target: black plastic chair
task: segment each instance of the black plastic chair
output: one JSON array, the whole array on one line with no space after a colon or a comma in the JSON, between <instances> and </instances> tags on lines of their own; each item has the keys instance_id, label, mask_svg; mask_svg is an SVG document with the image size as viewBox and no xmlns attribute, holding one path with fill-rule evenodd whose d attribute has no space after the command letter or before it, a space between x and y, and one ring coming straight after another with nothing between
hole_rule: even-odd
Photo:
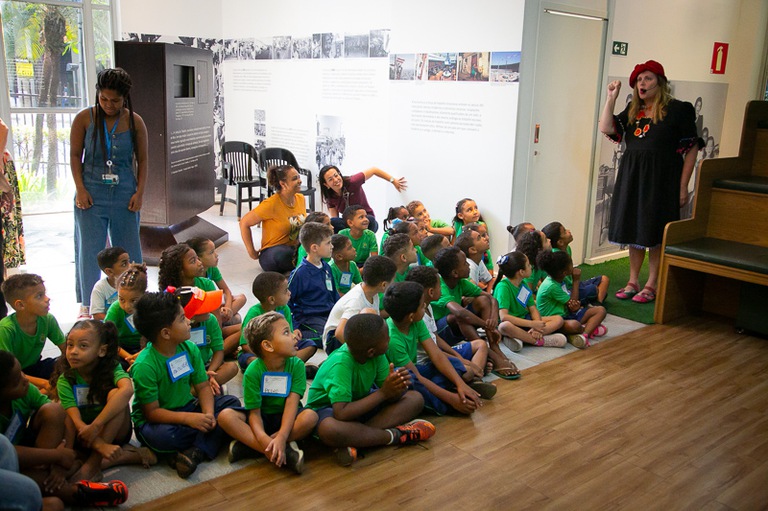
<instances>
[{"instance_id":1,"label":"black plastic chair","mask_svg":"<svg viewBox=\"0 0 768 511\"><path fill-rule=\"evenodd\" d=\"M262 201L264 197L264 190L267 186L266 176L262 174L259 164L258 155L254 147L248 143L237 141L224 142L222 149L223 175L224 184L222 191L220 210L220 216L223 215L225 201L236 204L237 218L241 219L241 209L243 198L243 192L246 188L249 194L246 198L250 210L253 206L253 201ZM236 199L226 197L226 185L236 186ZM258 188L258 195L254 196L254 188Z\"/></svg>"},{"instance_id":2,"label":"black plastic chair","mask_svg":"<svg viewBox=\"0 0 768 511\"><path fill-rule=\"evenodd\" d=\"M316 190L313 186L312 174L309 170L301 168L293 154L289 150L281 148L266 148L259 151L259 162L262 168L266 170L274 166L281 165L290 165L295 168L305 183L300 192L308 198L308 205L307 212L315 211L315 194ZM272 195L272 190L269 188L268 195Z\"/></svg>"}]
</instances>

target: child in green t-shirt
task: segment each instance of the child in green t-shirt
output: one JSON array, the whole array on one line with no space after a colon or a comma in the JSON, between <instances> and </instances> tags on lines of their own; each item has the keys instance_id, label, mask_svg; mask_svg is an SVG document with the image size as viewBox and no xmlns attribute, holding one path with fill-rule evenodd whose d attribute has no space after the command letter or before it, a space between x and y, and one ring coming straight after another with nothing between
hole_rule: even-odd
<instances>
[{"instance_id":1,"label":"child in green t-shirt","mask_svg":"<svg viewBox=\"0 0 768 511\"><path fill-rule=\"evenodd\" d=\"M416 443L427 439L434 435L435 425L423 420L413 420L423 409L424 401L420 393L407 389L411 382L411 375L406 368L395 369L393 364L388 363L385 355L389 345L389 336L386 323L380 316L373 314L359 314L349 319L345 328L345 344L333 352L322 365L308 392L307 407L316 410L318 414L317 434L322 442L336 448L336 459L342 465L349 465L357 459L357 448L387 445Z\"/></svg>"},{"instance_id":2,"label":"child in green t-shirt","mask_svg":"<svg viewBox=\"0 0 768 511\"><path fill-rule=\"evenodd\" d=\"M433 260L438 251L451 245L448 238L440 234L432 234L424 238L420 244L421 252L425 260L420 264L431 267L434 267Z\"/></svg>"},{"instance_id":3,"label":"child in green t-shirt","mask_svg":"<svg viewBox=\"0 0 768 511\"><path fill-rule=\"evenodd\" d=\"M251 320L267 312L275 311L283 315L288 323L298 344L298 351L297 356L305 363L317 351L314 342L310 340L303 340L301 331L294 328L292 314L288 304L291 294L288 288L288 280L282 273L265 271L255 277L252 284L252 292L259 302L248 310L244 318L242 328L243 333ZM241 334L240 342L241 350L238 360L241 370L245 371L247 366L254 361L257 355L252 351L245 336Z\"/></svg>"},{"instance_id":4,"label":"child in green t-shirt","mask_svg":"<svg viewBox=\"0 0 768 511\"><path fill-rule=\"evenodd\" d=\"M563 317L564 323L560 331L567 335L569 341L576 347L581 349L589 346L589 338L605 335L607 331L605 327L601 325L607 314L605 308L601 306L582 307L579 301L579 291L580 269L574 269L570 256L563 251L543 252L538 256L538 266L547 272L548 276L541 284L537 296L537 306L543 316L558 315ZM571 275L573 279L573 289L569 292L564 281L566 276Z\"/></svg>"},{"instance_id":5,"label":"child in green t-shirt","mask_svg":"<svg viewBox=\"0 0 768 511\"><path fill-rule=\"evenodd\" d=\"M533 293L524 280L532 274L532 267L525 254L515 251L502 256L498 262L499 267L498 278L492 293L499 303L500 324L498 328L502 334L518 343L522 342L535 346L558 347L564 347L567 343L565 336L557 332L563 325L563 319L561 315L546 316L542 317L536 305Z\"/></svg>"},{"instance_id":6,"label":"child in green t-shirt","mask_svg":"<svg viewBox=\"0 0 768 511\"><path fill-rule=\"evenodd\" d=\"M356 250L350 238L341 234L334 234L331 239L332 249L332 256L330 264L337 290L341 296L344 296L353 286L362 282L362 278L358 266L354 263L356 256Z\"/></svg>"},{"instance_id":7,"label":"child in green t-shirt","mask_svg":"<svg viewBox=\"0 0 768 511\"><path fill-rule=\"evenodd\" d=\"M368 230L369 221L366 210L358 205L351 205L344 210L342 217L348 228L340 230L339 234L346 236L351 240L352 244L356 251L356 256L354 262L361 268L369 256L374 255L378 255L378 248L374 231Z\"/></svg>"},{"instance_id":8,"label":"child in green t-shirt","mask_svg":"<svg viewBox=\"0 0 768 511\"><path fill-rule=\"evenodd\" d=\"M214 282L218 288L223 291L224 302L220 309L220 313L223 325L240 324L239 312L246 302L246 298L244 294L240 294L234 295L224 279L218 267L219 258L216 252L216 246L211 240L201 237L194 237L185 241L196 253L205 270L205 277Z\"/></svg>"},{"instance_id":9,"label":"child in green t-shirt","mask_svg":"<svg viewBox=\"0 0 768 511\"><path fill-rule=\"evenodd\" d=\"M118 333L118 355L123 369L128 370L138 356L146 343L146 341L134 326L134 318L135 306L139 299L147 292L147 270L145 264L132 263L127 270L119 276L116 283L118 295L118 300L109 307L104 321L111 321L116 326Z\"/></svg>"},{"instance_id":10,"label":"child in green t-shirt","mask_svg":"<svg viewBox=\"0 0 768 511\"><path fill-rule=\"evenodd\" d=\"M456 237L460 236L462 233L473 229L488 238L489 236L486 223L483 219L476 202L470 198L463 198L456 203L455 210L455 215L453 219L453 225ZM494 267L494 262L489 248L482 254L481 259L489 272L493 273Z\"/></svg>"},{"instance_id":11,"label":"child in green t-shirt","mask_svg":"<svg viewBox=\"0 0 768 511\"><path fill-rule=\"evenodd\" d=\"M161 291L166 290L169 286L174 288L189 287L196 287L205 291L214 291L218 289L215 283L205 276L206 272L203 264L194 249L185 243L180 243L167 248L161 254L158 266L158 275L159 287ZM216 316L222 331L225 355L234 355L237 349L241 331L241 324L237 324L224 326L220 305L217 309L211 312Z\"/></svg>"},{"instance_id":12,"label":"child in green t-shirt","mask_svg":"<svg viewBox=\"0 0 768 511\"><path fill-rule=\"evenodd\" d=\"M434 312L438 334L450 345L455 345L462 341L479 339L478 328L483 328L489 345L488 357L494 368L492 372L503 379L516 379L520 377L518 368L505 356L500 347L501 335L497 328L499 320L498 303L494 297L474 284L468 279L469 269L465 254L457 247L450 247L440 250L435 257L434 264L441 277L441 297L431 304ZM464 300L470 298L471 302L463 307Z\"/></svg>"},{"instance_id":13,"label":"child in green t-shirt","mask_svg":"<svg viewBox=\"0 0 768 511\"><path fill-rule=\"evenodd\" d=\"M429 234L440 234L447 237L450 242L456 233L454 228L445 221L438 219L432 219L429 213L421 201L415 200L408 203L406 206L410 216L418 223L423 223L425 226Z\"/></svg>"},{"instance_id":14,"label":"child in green t-shirt","mask_svg":"<svg viewBox=\"0 0 768 511\"><path fill-rule=\"evenodd\" d=\"M226 395L214 395L198 348L190 340L190 322L187 316L209 312L221 304L192 299L183 309L177 295L169 292L145 293L136 305L135 320L136 329L150 341L136 360L132 368L135 392L132 409L132 417L137 437L142 443L157 452L170 453L178 475L183 478L190 477L200 462L213 459L227 437L216 421L222 409L240 406L238 398ZM191 386L195 388L196 398L191 391Z\"/></svg>"},{"instance_id":15,"label":"child in green t-shirt","mask_svg":"<svg viewBox=\"0 0 768 511\"><path fill-rule=\"evenodd\" d=\"M394 280L396 282L400 282L404 281L411 264L417 262L418 257L411 238L406 234L400 233L389 236L385 242L383 255L389 258L395 262L397 269Z\"/></svg>"},{"instance_id":16,"label":"child in green t-shirt","mask_svg":"<svg viewBox=\"0 0 768 511\"><path fill-rule=\"evenodd\" d=\"M4 281L1 288L6 300L16 312L0 320L0 349L10 352L17 358L26 377L32 383L45 395L50 391L49 379L58 357L42 359L41 355L47 339L51 340L60 350L63 356L65 345L65 337L56 319L49 313L50 299L46 294L46 289L41 277L34 274L15 274Z\"/></svg>"},{"instance_id":17,"label":"child in green t-shirt","mask_svg":"<svg viewBox=\"0 0 768 511\"><path fill-rule=\"evenodd\" d=\"M246 370L243 377L243 389L244 409L230 409L222 411L219 419L222 429L233 438L229 450L229 461L232 462L261 453L277 466L285 466L299 474L303 472L304 454L295 443L312 433L318 419L316 411L302 408L300 402L306 390L306 382L304 362L296 356L297 352L293 333L284 316L273 310L263 314L249 322L244 331L250 348L258 357Z\"/></svg>"},{"instance_id":18,"label":"child in green t-shirt","mask_svg":"<svg viewBox=\"0 0 768 511\"><path fill-rule=\"evenodd\" d=\"M119 505L127 499L127 489L122 481L111 481L107 483L95 483L85 480L69 484L68 479L74 471L77 453L64 444L66 415L60 404L49 401L23 374L18 360L8 351L0 350L0 432L8 438L16 450L20 472L34 480L40 489L43 497L50 497L47 504L57 504L56 508L63 508L63 504L81 506L95 506L98 497L110 505ZM4 487L3 491L13 491Z\"/></svg>"},{"instance_id":19,"label":"child in green t-shirt","mask_svg":"<svg viewBox=\"0 0 768 511\"><path fill-rule=\"evenodd\" d=\"M110 321L83 320L76 323L67 335L66 356L59 359L51 380L56 389L55 394L70 419L67 423L66 445L83 448L87 457L81 468L71 479L75 480L95 478L102 470L117 465L142 463L146 468L157 463L157 457L146 447L136 448L129 444L132 433L129 405L133 392L133 385L127 373L121 368L117 354L118 348L118 332L116 326Z\"/></svg>"},{"instance_id":20,"label":"child in green t-shirt","mask_svg":"<svg viewBox=\"0 0 768 511\"><path fill-rule=\"evenodd\" d=\"M536 230L528 231L521 234L517 240L517 245L516 250L525 254L532 267L531 275L525 278L524 281L534 294L534 298L537 293L540 283L547 277L546 272L538 266L537 261L538 255L543 252L548 252L552 250L551 243L543 232Z\"/></svg>"},{"instance_id":21,"label":"child in green t-shirt","mask_svg":"<svg viewBox=\"0 0 768 511\"><path fill-rule=\"evenodd\" d=\"M389 361L397 367L405 367L415 375L414 388L422 394L427 409L440 415L444 414L451 408L465 415L469 415L482 405L479 393L468 386L463 378L464 374L472 381L472 375L468 374L462 362L454 358L450 359L436 345L423 319L427 303L424 299L424 287L416 282L407 281L391 284L384 293L384 308L389 315L387 322L389 331L390 341L386 356ZM476 384L488 392L487 396L492 397L496 390L494 385L480 381ZM419 348L427 354L417 365Z\"/></svg>"}]
</instances>

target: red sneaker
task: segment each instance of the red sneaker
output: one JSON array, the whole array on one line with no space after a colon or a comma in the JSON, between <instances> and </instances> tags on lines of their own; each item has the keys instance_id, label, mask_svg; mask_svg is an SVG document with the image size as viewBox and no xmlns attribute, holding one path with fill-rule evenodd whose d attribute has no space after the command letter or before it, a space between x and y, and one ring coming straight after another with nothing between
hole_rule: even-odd
<instances>
[{"instance_id":1,"label":"red sneaker","mask_svg":"<svg viewBox=\"0 0 768 511\"><path fill-rule=\"evenodd\" d=\"M76 483L77 490L75 495L76 505L84 507L114 507L124 503L128 497L128 491L127 487L122 481L116 480L110 481L106 483L82 480Z\"/></svg>"},{"instance_id":2,"label":"red sneaker","mask_svg":"<svg viewBox=\"0 0 768 511\"><path fill-rule=\"evenodd\" d=\"M414 444L429 439L435 434L436 430L435 426L431 422L421 419L417 419L407 423L396 427L396 429L402 433L398 442L405 445L410 444Z\"/></svg>"}]
</instances>

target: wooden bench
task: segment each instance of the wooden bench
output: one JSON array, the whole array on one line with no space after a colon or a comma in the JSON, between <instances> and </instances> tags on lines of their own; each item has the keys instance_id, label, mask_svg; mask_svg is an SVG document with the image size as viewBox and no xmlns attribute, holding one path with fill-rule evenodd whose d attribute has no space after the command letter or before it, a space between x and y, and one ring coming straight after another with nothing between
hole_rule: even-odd
<instances>
[{"instance_id":1,"label":"wooden bench","mask_svg":"<svg viewBox=\"0 0 768 511\"><path fill-rule=\"evenodd\" d=\"M654 318L657 323L664 323L688 314L704 311L735 318L743 316L746 309L755 305L742 298L746 289L754 296L754 286L765 286L757 290L768 298L768 101L753 101L747 105L738 157L704 160L700 166L692 218L671 223L666 226L663 242L657 299ZM768 300L762 306L763 316L768 310Z\"/></svg>"}]
</instances>

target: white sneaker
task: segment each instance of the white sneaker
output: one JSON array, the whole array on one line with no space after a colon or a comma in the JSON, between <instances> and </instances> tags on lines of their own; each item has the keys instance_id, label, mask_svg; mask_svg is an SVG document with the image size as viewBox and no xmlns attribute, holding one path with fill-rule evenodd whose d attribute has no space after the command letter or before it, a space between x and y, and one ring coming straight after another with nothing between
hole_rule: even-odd
<instances>
[{"instance_id":1,"label":"white sneaker","mask_svg":"<svg viewBox=\"0 0 768 511\"><path fill-rule=\"evenodd\" d=\"M536 343L538 346L551 347L556 347L560 348L564 347L567 343L567 339L565 335L560 333L552 333L554 334L544 335L542 339L540 340L541 344Z\"/></svg>"},{"instance_id":2,"label":"white sneaker","mask_svg":"<svg viewBox=\"0 0 768 511\"><path fill-rule=\"evenodd\" d=\"M523 342L515 338L508 337L506 336L502 336L502 342L513 352L519 352L523 346Z\"/></svg>"},{"instance_id":3,"label":"white sneaker","mask_svg":"<svg viewBox=\"0 0 768 511\"><path fill-rule=\"evenodd\" d=\"M584 335L579 334L567 335L567 337L569 342L575 347L579 349L583 349L589 346L589 345Z\"/></svg>"}]
</instances>

